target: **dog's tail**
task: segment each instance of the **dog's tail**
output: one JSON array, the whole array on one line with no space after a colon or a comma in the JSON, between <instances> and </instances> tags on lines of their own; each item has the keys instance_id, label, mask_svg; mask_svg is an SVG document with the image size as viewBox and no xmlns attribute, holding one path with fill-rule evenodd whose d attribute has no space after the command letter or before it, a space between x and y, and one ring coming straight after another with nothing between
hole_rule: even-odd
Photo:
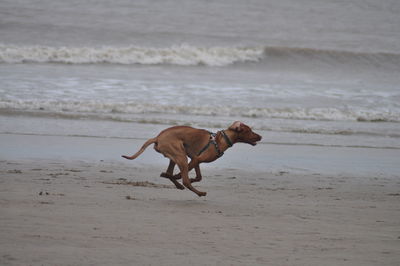
<instances>
[{"instance_id":1,"label":"dog's tail","mask_svg":"<svg viewBox=\"0 0 400 266\"><path fill-rule=\"evenodd\" d=\"M136 158L145 151L146 148L150 145L157 142L157 138L153 138L151 139L150 139L146 141L138 152L131 156L122 155L122 157L127 159L132 160Z\"/></svg>"}]
</instances>

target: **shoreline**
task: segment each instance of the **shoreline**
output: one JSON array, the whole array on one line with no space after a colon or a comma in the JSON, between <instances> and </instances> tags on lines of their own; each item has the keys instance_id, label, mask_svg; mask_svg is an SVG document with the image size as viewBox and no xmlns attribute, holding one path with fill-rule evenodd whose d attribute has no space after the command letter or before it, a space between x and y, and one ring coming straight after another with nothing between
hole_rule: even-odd
<instances>
[{"instance_id":1,"label":"shoreline","mask_svg":"<svg viewBox=\"0 0 400 266\"><path fill-rule=\"evenodd\" d=\"M245 169L258 172L274 172L287 171L297 174L339 174L353 176L375 175L380 177L397 178L400 171L400 149L396 149L306 145L278 144L261 143L254 147L240 143L227 150L223 157L210 164L202 164L202 168L221 169ZM96 162L100 161L120 163L127 166L145 167L158 167L162 170L167 167L168 161L160 154L154 151L152 147L148 147L140 157L133 161L124 160L121 155L135 153L141 146L146 139L68 136L18 134L0 134L0 159L13 160L27 159L32 160L80 160L90 162ZM150 136L155 134L154 129L142 131L144 136Z\"/></svg>"}]
</instances>

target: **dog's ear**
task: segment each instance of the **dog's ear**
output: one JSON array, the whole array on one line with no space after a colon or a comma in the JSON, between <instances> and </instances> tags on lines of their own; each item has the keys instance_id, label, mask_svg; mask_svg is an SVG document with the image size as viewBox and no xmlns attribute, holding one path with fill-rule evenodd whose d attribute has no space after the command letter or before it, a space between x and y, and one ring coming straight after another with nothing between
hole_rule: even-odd
<instances>
[{"instance_id":1,"label":"dog's ear","mask_svg":"<svg viewBox=\"0 0 400 266\"><path fill-rule=\"evenodd\" d=\"M239 121L237 121L235 122L228 128L234 131L238 132L242 131L242 123Z\"/></svg>"}]
</instances>

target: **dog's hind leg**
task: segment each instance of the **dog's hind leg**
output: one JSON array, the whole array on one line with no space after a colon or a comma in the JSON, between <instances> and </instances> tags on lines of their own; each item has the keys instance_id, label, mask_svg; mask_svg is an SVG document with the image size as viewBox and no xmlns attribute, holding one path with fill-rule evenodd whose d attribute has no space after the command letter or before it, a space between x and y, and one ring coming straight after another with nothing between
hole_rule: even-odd
<instances>
[{"instance_id":1,"label":"dog's hind leg","mask_svg":"<svg viewBox=\"0 0 400 266\"><path fill-rule=\"evenodd\" d=\"M184 186L177 181L173 176L173 170L176 164L173 160L173 159L170 158L170 162L166 172L161 173L160 177L168 178L176 187L178 189L183 190L184 188Z\"/></svg>"},{"instance_id":2,"label":"dog's hind leg","mask_svg":"<svg viewBox=\"0 0 400 266\"><path fill-rule=\"evenodd\" d=\"M173 160L172 161L171 159L168 167L166 171L167 172L162 172L160 175L160 177L169 178L173 178L173 171L176 164Z\"/></svg>"}]
</instances>

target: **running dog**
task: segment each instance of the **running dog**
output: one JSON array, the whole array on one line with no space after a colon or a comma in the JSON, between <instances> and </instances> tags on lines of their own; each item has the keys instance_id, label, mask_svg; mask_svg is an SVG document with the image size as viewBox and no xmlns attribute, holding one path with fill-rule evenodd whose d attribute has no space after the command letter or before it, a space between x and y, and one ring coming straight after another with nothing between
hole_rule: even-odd
<instances>
[{"instance_id":1,"label":"running dog","mask_svg":"<svg viewBox=\"0 0 400 266\"><path fill-rule=\"evenodd\" d=\"M129 156L124 155L121 157L131 160L137 158L149 145L154 144L154 149L171 160L166 172L161 173L161 177L170 179L178 189L188 188L199 196L206 196L206 192L202 192L193 187L191 183L201 181L202 177L200 171L199 164L204 162L208 163L214 161L222 156L225 151L236 143L247 143L255 146L263 137L253 132L250 127L241 122L235 121L228 129L219 131L215 134L203 129L198 129L187 126L176 126L168 128L162 131L157 137L147 140L136 154ZM188 173L194 168L197 176L193 179L189 179ZM173 176L174 165L178 165L181 172ZM176 181L182 178L183 185ZM188 165L188 157L192 159Z\"/></svg>"}]
</instances>

